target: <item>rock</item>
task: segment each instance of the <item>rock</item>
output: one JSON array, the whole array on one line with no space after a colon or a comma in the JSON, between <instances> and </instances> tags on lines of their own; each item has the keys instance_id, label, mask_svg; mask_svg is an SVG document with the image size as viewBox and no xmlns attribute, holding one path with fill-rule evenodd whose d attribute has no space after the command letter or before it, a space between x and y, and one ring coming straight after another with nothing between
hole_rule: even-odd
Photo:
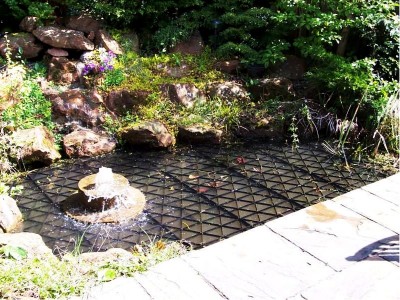
<instances>
[{"instance_id":1,"label":"rock","mask_svg":"<svg viewBox=\"0 0 400 300\"><path fill-rule=\"evenodd\" d=\"M0 195L0 231L2 228L3 232L9 232L16 227L18 223L22 220L22 215L14 199L10 197L7 195Z\"/></svg>"},{"instance_id":2,"label":"rock","mask_svg":"<svg viewBox=\"0 0 400 300\"><path fill-rule=\"evenodd\" d=\"M107 51L110 51L118 55L123 53L123 52L120 46L117 41L113 39L109 33L104 30L98 30L96 34L96 45L100 47L104 47Z\"/></svg>"},{"instance_id":3,"label":"rock","mask_svg":"<svg viewBox=\"0 0 400 300\"><path fill-rule=\"evenodd\" d=\"M83 32L69 29L65 29L57 27L51 26L43 26L45 27L40 27L34 30L33 33L38 39L44 43L56 48L61 48L83 50L94 50L94 44L88 39L84 36Z\"/></svg>"},{"instance_id":4,"label":"rock","mask_svg":"<svg viewBox=\"0 0 400 300\"><path fill-rule=\"evenodd\" d=\"M19 233L12 233L14 234L8 233L0 234L0 245L10 245L16 247L20 247L27 251L28 255L28 258L38 258L46 256L53 256L51 249L46 246L41 236L37 234L33 233L25 232Z\"/></svg>"},{"instance_id":5,"label":"rock","mask_svg":"<svg viewBox=\"0 0 400 300\"><path fill-rule=\"evenodd\" d=\"M189 66L185 64L182 65L178 67L171 67L167 66L165 72L166 75L176 78L181 78L188 75L191 70Z\"/></svg>"},{"instance_id":6,"label":"rock","mask_svg":"<svg viewBox=\"0 0 400 300\"><path fill-rule=\"evenodd\" d=\"M76 130L71 133L64 136L63 141L64 148L66 155L70 158L99 156L100 155L112 152L116 146L116 141L110 137L104 134L97 133L89 129L83 129L81 130Z\"/></svg>"},{"instance_id":7,"label":"rock","mask_svg":"<svg viewBox=\"0 0 400 300\"><path fill-rule=\"evenodd\" d=\"M278 116L268 116L263 118L257 119L254 118L246 120L241 121L241 126L237 128L235 133L239 138L248 139L269 139L274 138L279 139L283 138L284 134L284 120Z\"/></svg>"},{"instance_id":8,"label":"rock","mask_svg":"<svg viewBox=\"0 0 400 300\"><path fill-rule=\"evenodd\" d=\"M169 98L171 101L179 103L186 107L191 108L197 102L205 102L206 100L204 93L197 88L192 84L165 84L160 87L165 96Z\"/></svg>"},{"instance_id":9,"label":"rock","mask_svg":"<svg viewBox=\"0 0 400 300\"><path fill-rule=\"evenodd\" d=\"M52 57L49 63L48 69L47 80L50 81L61 84L66 84L70 85L71 84L80 82L80 73L77 67L77 62L69 59L65 57Z\"/></svg>"},{"instance_id":10,"label":"rock","mask_svg":"<svg viewBox=\"0 0 400 300\"><path fill-rule=\"evenodd\" d=\"M39 22L39 18L31 16L27 16L23 18L19 25L19 28L23 31L32 33L38 26Z\"/></svg>"},{"instance_id":11,"label":"rock","mask_svg":"<svg viewBox=\"0 0 400 300\"><path fill-rule=\"evenodd\" d=\"M125 45L129 45L129 47L125 46L126 49L125 50L134 52L139 54L140 51L140 47L138 35L133 31L129 31L129 32L122 34L122 38L125 42L124 43Z\"/></svg>"},{"instance_id":12,"label":"rock","mask_svg":"<svg viewBox=\"0 0 400 300\"><path fill-rule=\"evenodd\" d=\"M195 31L192 35L188 40L179 42L173 47L170 50L171 53L180 53L186 55L198 55L202 53L204 48L204 44L203 40L199 31Z\"/></svg>"},{"instance_id":13,"label":"rock","mask_svg":"<svg viewBox=\"0 0 400 300\"><path fill-rule=\"evenodd\" d=\"M286 100L294 98L295 94L292 82L286 78L279 77L275 78L266 78L261 80L255 85L249 87L249 90L255 99L259 100L266 100L276 98L284 99Z\"/></svg>"},{"instance_id":14,"label":"rock","mask_svg":"<svg viewBox=\"0 0 400 300\"><path fill-rule=\"evenodd\" d=\"M17 146L10 151L10 156L17 161L21 161L25 164L39 163L45 165L49 165L61 158L60 154L57 150L54 142L54 138L51 132L45 126L37 126L33 128L14 131L11 137L11 142Z\"/></svg>"},{"instance_id":15,"label":"rock","mask_svg":"<svg viewBox=\"0 0 400 300\"><path fill-rule=\"evenodd\" d=\"M204 125L194 125L196 126L183 127L179 127L178 132L178 140L183 142L195 144L219 144L221 143L223 131Z\"/></svg>"},{"instance_id":16,"label":"rock","mask_svg":"<svg viewBox=\"0 0 400 300\"><path fill-rule=\"evenodd\" d=\"M231 74L237 74L238 71L240 66L240 61L238 60L229 60L225 61L220 61L216 63L214 67L218 70L224 73Z\"/></svg>"},{"instance_id":17,"label":"rock","mask_svg":"<svg viewBox=\"0 0 400 300\"><path fill-rule=\"evenodd\" d=\"M8 45L11 51L11 58L15 58L20 55L19 51L22 51L21 57L25 59L29 59L38 57L40 52L43 50L43 46L39 43L31 33L15 33L7 35ZM6 57L7 42L4 36L3 38L0 39L0 54L4 57Z\"/></svg>"},{"instance_id":18,"label":"rock","mask_svg":"<svg viewBox=\"0 0 400 300\"><path fill-rule=\"evenodd\" d=\"M104 252L92 252L84 253L79 255L78 260L84 264L97 265L103 265L107 263L121 263L129 261L136 258L129 252L123 249L119 248L111 248Z\"/></svg>"},{"instance_id":19,"label":"rock","mask_svg":"<svg viewBox=\"0 0 400 300\"><path fill-rule=\"evenodd\" d=\"M122 89L124 90L117 90L111 91L108 95L106 99L105 104L109 111L113 113L117 116L122 116L147 102L147 98L151 92L143 90L137 90L133 91Z\"/></svg>"},{"instance_id":20,"label":"rock","mask_svg":"<svg viewBox=\"0 0 400 300\"><path fill-rule=\"evenodd\" d=\"M272 67L271 77L282 77L287 78L293 80L297 80L302 78L303 77L306 70L306 61L302 58L298 57L294 55L288 55L287 54L285 62L279 63Z\"/></svg>"},{"instance_id":21,"label":"rock","mask_svg":"<svg viewBox=\"0 0 400 300\"><path fill-rule=\"evenodd\" d=\"M72 16L66 19L65 26L66 28L74 30L81 31L87 33L94 32L98 31L101 27L101 26L100 22L93 18L89 16L83 15L79 15L81 16Z\"/></svg>"},{"instance_id":22,"label":"rock","mask_svg":"<svg viewBox=\"0 0 400 300\"><path fill-rule=\"evenodd\" d=\"M58 48L51 48L46 51L46 52L52 56L55 57L67 57L69 54L66 50Z\"/></svg>"},{"instance_id":23,"label":"rock","mask_svg":"<svg viewBox=\"0 0 400 300\"><path fill-rule=\"evenodd\" d=\"M234 99L236 99L240 101L246 101L250 100L249 93L244 89L242 85L233 81L228 81L223 83L213 84L209 86L208 87L208 96L212 98L219 98L226 101L230 101Z\"/></svg>"},{"instance_id":24,"label":"rock","mask_svg":"<svg viewBox=\"0 0 400 300\"><path fill-rule=\"evenodd\" d=\"M119 132L120 137L130 145L133 146L143 147L160 148L167 148L175 143L175 138L170 134L165 126L161 122L157 121L148 121L137 125L129 126L121 129Z\"/></svg>"},{"instance_id":25,"label":"rock","mask_svg":"<svg viewBox=\"0 0 400 300\"><path fill-rule=\"evenodd\" d=\"M71 89L54 96L49 97L52 104L53 117L57 123L62 125L66 123L74 122L85 126L94 127L104 123L104 115L101 108L102 104L102 100L97 93L93 91L84 93L82 90L76 89Z\"/></svg>"}]
</instances>

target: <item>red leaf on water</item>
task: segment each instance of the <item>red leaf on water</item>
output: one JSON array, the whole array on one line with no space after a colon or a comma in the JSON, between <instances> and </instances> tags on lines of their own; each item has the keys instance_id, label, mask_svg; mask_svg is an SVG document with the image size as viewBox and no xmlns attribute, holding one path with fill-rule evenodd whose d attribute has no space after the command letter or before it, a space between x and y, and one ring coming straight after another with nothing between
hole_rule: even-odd
<instances>
[{"instance_id":1,"label":"red leaf on water","mask_svg":"<svg viewBox=\"0 0 400 300\"><path fill-rule=\"evenodd\" d=\"M208 191L210 189L207 187L199 187L197 190L198 193L204 193Z\"/></svg>"},{"instance_id":2,"label":"red leaf on water","mask_svg":"<svg viewBox=\"0 0 400 300\"><path fill-rule=\"evenodd\" d=\"M239 164L245 164L246 162L244 158L245 157L239 156L236 158L236 162Z\"/></svg>"}]
</instances>

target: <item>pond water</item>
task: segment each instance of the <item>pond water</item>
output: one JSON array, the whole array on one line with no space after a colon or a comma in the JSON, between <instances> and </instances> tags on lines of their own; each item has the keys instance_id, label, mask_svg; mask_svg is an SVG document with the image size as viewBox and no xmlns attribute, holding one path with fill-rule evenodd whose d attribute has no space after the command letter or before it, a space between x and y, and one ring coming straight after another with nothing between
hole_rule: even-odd
<instances>
[{"instance_id":1,"label":"pond water","mask_svg":"<svg viewBox=\"0 0 400 300\"><path fill-rule=\"evenodd\" d=\"M24 191L17 199L24 218L23 226L19 230L40 234L48 246L56 250L73 249L78 239L82 236L81 251L93 251L104 250L114 247L129 249L136 243L162 238L169 240L181 240L189 243L195 248L203 247L276 218L324 200L333 198L346 192L377 180L382 176L368 169L361 163L353 164L351 170L346 169L340 159L325 151L320 143L311 143L294 150L289 146L258 144L245 144L222 148L214 147L178 148L171 152L158 151L142 152L118 152L101 157L71 160L46 168L33 171L23 180ZM144 212L135 220L118 224L84 224L67 217L60 208L61 203L77 191L79 180L88 175L97 173L100 167L112 168L113 172L125 176L131 185L144 193L147 200Z\"/></svg>"}]
</instances>

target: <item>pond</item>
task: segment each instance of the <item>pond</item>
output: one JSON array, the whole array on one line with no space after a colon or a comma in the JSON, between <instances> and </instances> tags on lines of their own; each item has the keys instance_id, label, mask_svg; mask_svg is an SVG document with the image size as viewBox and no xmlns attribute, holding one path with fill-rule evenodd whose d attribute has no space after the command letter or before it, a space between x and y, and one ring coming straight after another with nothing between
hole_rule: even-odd
<instances>
[{"instance_id":1,"label":"pond","mask_svg":"<svg viewBox=\"0 0 400 300\"><path fill-rule=\"evenodd\" d=\"M190 244L195 248L203 247L305 207L334 197L379 179L384 176L371 171L362 163L355 163L350 170L344 167L342 160L325 151L320 143L310 143L293 150L291 146L287 146L259 143L237 145L229 147L194 147L178 148L172 151L127 152L121 151L101 157L71 160L46 168L38 169L28 174L22 183L24 187L23 193L17 197L18 204L24 216L24 221L20 231L34 232L41 235L48 246L55 250L73 249L78 240L81 240L81 251L97 251L117 247L129 249L135 244L144 241L152 241L161 238L168 240L181 240ZM84 224L67 217L60 208L61 203L77 191L79 180L88 175L97 173L100 167L112 168L113 172L125 176L131 185L144 193L146 197L145 210L135 220L116 224Z\"/></svg>"}]
</instances>

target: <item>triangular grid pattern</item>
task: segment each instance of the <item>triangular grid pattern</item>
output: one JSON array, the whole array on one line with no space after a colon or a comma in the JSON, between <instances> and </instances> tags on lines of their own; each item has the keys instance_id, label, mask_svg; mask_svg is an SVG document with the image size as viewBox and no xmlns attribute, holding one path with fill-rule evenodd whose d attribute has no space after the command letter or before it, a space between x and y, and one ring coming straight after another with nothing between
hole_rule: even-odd
<instances>
[{"instance_id":1,"label":"triangular grid pattern","mask_svg":"<svg viewBox=\"0 0 400 300\"><path fill-rule=\"evenodd\" d=\"M213 147L179 148L170 153L156 151L152 152L119 152L101 157L72 160L65 163L31 172L23 182L24 188L23 194L17 199L25 220L21 230L40 234L48 245L57 251L68 248L73 249L79 238L82 237L82 251L89 251L105 250L112 247L130 248L137 243L162 238L170 240L182 240L192 244L194 248L205 246L273 219L377 180L379 176L361 165L354 165L350 172L342 168L342 162L323 150L319 144L309 144L294 150L290 147L286 147L264 144L254 144L224 148ZM133 187L140 189L146 196L147 201L145 210L136 220L121 224L107 225L102 224L86 225L70 219L63 214L59 208L59 204L76 191L79 180L87 175L96 173L100 166L111 167L115 173L123 174Z\"/></svg>"}]
</instances>

